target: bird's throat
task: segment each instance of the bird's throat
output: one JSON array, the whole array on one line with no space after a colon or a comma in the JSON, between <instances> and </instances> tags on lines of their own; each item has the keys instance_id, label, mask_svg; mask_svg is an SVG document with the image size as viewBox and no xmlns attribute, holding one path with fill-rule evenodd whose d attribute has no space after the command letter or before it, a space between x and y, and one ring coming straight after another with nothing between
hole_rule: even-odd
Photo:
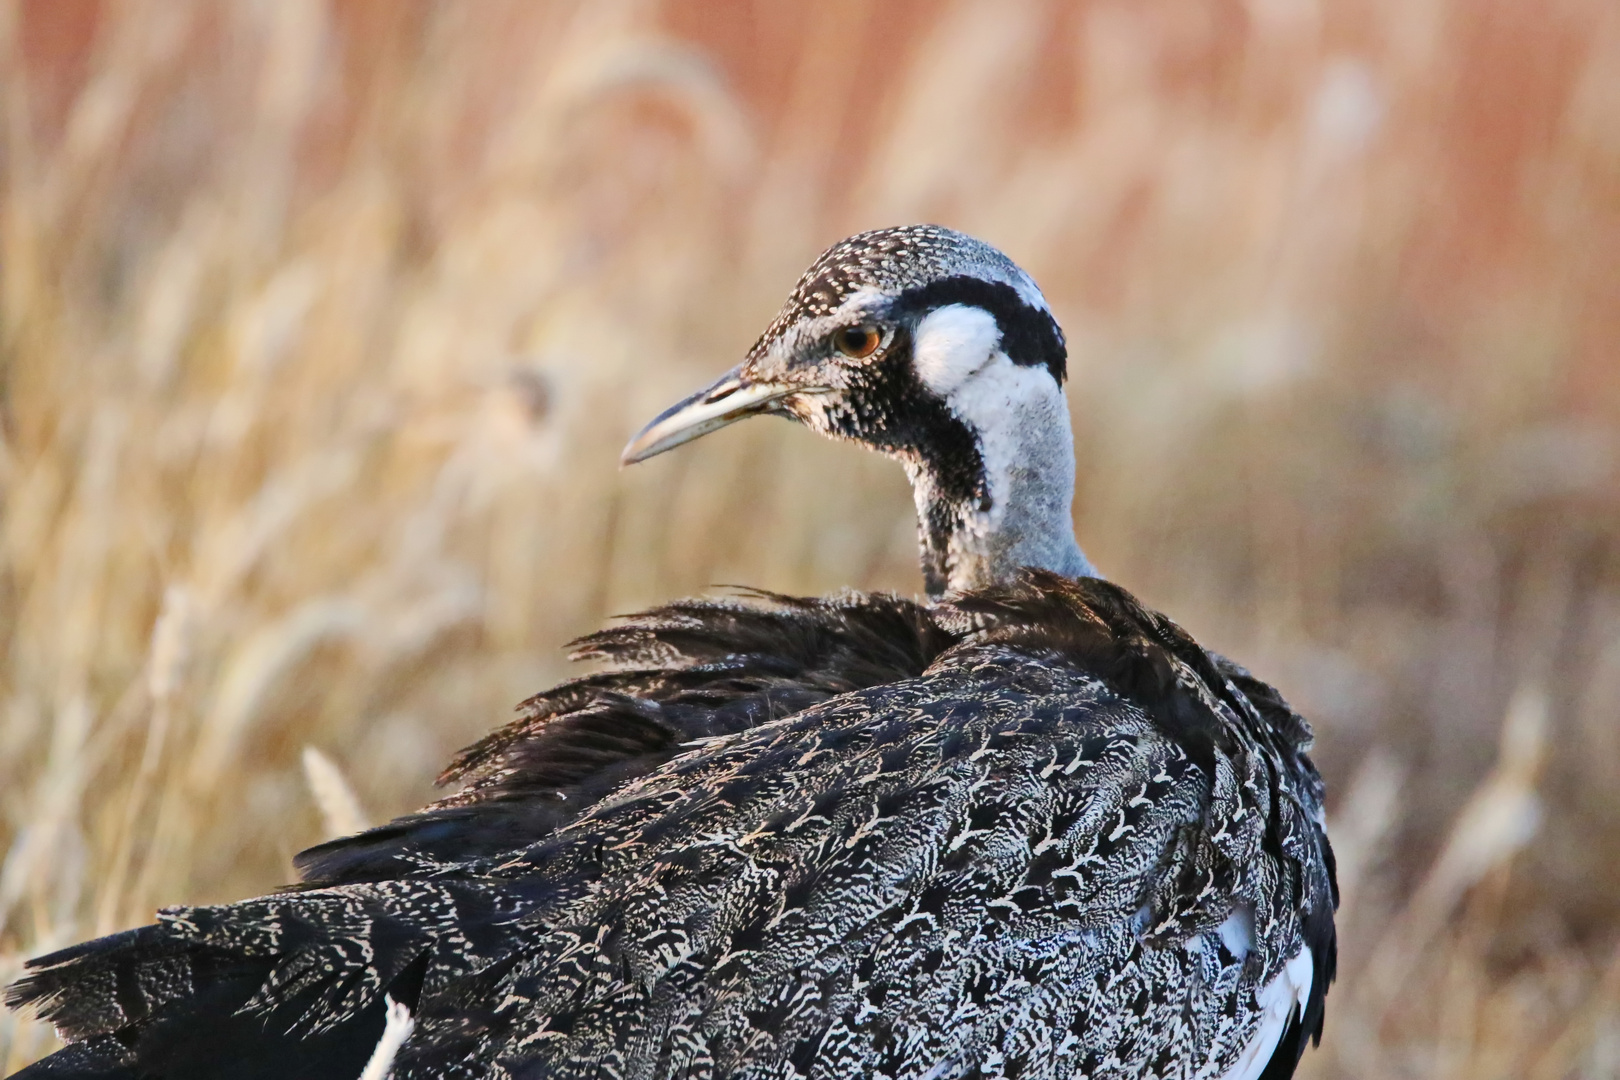
<instances>
[{"instance_id":1,"label":"bird's throat","mask_svg":"<svg viewBox=\"0 0 1620 1080\"><path fill-rule=\"evenodd\" d=\"M946 475L961 463L935 461L921 455L906 462L918 513L921 564L927 591L932 596L1010 582L1022 567L1037 567L1072 576L1097 576L1075 539L1072 516L1075 459L1067 409L1061 391L1044 370L997 365L983 379L972 381L950 396L951 412L973 432L978 451L978 495L964 495L962 483L947 482Z\"/></svg>"}]
</instances>

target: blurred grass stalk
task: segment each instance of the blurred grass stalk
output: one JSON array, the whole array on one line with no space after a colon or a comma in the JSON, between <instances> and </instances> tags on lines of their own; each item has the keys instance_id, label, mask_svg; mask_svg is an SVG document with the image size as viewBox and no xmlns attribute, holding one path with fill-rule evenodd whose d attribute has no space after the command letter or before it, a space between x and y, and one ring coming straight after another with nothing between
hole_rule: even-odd
<instances>
[{"instance_id":1,"label":"blurred grass stalk","mask_svg":"<svg viewBox=\"0 0 1620 1080\"><path fill-rule=\"evenodd\" d=\"M559 672L560 644L610 614L728 580L778 589L916 588L909 502L897 469L776 424L746 425L621 477L615 451L635 424L741 354L806 261L844 232L902 220L941 220L997 241L1040 278L1070 334L1081 461L1079 530L1100 565L1287 690L1318 721L1344 869L1343 968L1311 1076L1620 1076L1620 559L1620 362L1620 10L1606 0L1216 5L961 1L384 3L377 0L0 0L3 184L0 194L0 640L0 979L36 953L148 919L155 905L247 896L288 879L291 853L327 835L424 802L437 765ZM9 1014L0 1021L0 1059L11 1069L49 1049L49 1032Z\"/></svg>"}]
</instances>

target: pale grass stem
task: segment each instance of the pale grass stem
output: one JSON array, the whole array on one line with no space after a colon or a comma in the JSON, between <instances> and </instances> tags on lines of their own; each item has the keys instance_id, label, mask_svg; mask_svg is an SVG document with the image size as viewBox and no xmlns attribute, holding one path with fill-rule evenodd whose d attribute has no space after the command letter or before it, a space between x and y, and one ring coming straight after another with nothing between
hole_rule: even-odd
<instances>
[{"instance_id":1,"label":"pale grass stem","mask_svg":"<svg viewBox=\"0 0 1620 1080\"><path fill-rule=\"evenodd\" d=\"M111 933L130 916L124 909L124 890L133 857L138 824L145 820L146 806L167 745L175 696L181 687L190 650L192 600L185 587L172 585L164 591L163 605L153 629L147 673L148 720L145 741L133 783L129 789L113 843L111 863L101 887L101 898L95 923L97 934Z\"/></svg>"},{"instance_id":2,"label":"pale grass stem","mask_svg":"<svg viewBox=\"0 0 1620 1080\"><path fill-rule=\"evenodd\" d=\"M336 763L314 746L305 746L302 755L305 776L312 796L322 816L326 838L330 839L359 833L368 828L370 823L357 795Z\"/></svg>"}]
</instances>

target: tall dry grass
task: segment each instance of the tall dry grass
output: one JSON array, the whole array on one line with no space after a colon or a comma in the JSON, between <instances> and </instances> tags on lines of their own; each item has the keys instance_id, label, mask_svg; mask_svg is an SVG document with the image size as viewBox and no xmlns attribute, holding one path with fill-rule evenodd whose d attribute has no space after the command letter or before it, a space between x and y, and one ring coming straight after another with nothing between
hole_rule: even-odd
<instances>
[{"instance_id":1,"label":"tall dry grass","mask_svg":"<svg viewBox=\"0 0 1620 1080\"><path fill-rule=\"evenodd\" d=\"M1081 539L1108 572L1279 684L1317 720L1344 886L1342 974L1310 1077L1612 1077L1620 1074L1620 160L1620 11L1608 0L912 2L394 2L390 0L4 0L0 5L3 178L0 182L0 845L0 978L34 953L147 920L157 904L237 898L287 880L290 854L324 835L422 804L439 763L561 672L559 644L611 614L727 581L805 592L850 586L916 589L909 501L897 469L780 424L748 424L621 476L614 455L632 426L741 355L803 265L826 243L858 227L928 218L1001 244L1042 281L1072 339ZM11 1015L0 1021L0 1055L11 1068L49 1049L48 1031Z\"/></svg>"}]
</instances>

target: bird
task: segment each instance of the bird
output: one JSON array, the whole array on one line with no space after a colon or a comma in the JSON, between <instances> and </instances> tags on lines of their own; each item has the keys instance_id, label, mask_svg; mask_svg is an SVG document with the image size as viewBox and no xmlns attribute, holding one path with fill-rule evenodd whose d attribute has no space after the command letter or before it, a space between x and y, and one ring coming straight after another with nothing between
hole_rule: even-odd
<instances>
[{"instance_id":1,"label":"bird","mask_svg":"<svg viewBox=\"0 0 1620 1080\"><path fill-rule=\"evenodd\" d=\"M897 459L912 481L924 595L846 591L816 598L755 591L673 602L618 621L576 643L574 655L601 668L529 698L513 721L461 752L440 779L454 790L412 816L302 852L295 886L234 904L163 909L155 923L36 958L6 998L53 1023L67 1045L15 1080L253 1078L515 1080L579 1078L1201 1078L1282 1080L1320 1033L1336 960L1334 871L1310 726L1277 691L1102 576L1080 550L1071 519L1076 456L1065 399L1066 339L1035 281L994 246L942 226L908 225L860 233L833 245L812 264L741 364L652 420L623 451L632 465L753 415L776 415ZM409 1034L378 1044L391 1015L410 1015Z\"/></svg>"}]
</instances>

